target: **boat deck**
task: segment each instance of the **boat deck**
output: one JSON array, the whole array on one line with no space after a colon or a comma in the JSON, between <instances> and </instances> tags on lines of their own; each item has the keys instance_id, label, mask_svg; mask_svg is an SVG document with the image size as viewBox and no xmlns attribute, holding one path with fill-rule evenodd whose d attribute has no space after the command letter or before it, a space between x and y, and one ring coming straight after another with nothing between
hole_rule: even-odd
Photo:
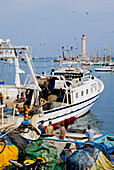
<instances>
[{"instance_id":1,"label":"boat deck","mask_svg":"<svg viewBox=\"0 0 114 170\"><path fill-rule=\"evenodd\" d=\"M9 123L1 125L0 126L0 130L10 127L14 127L15 126L15 122L11 122L13 123Z\"/></svg>"}]
</instances>

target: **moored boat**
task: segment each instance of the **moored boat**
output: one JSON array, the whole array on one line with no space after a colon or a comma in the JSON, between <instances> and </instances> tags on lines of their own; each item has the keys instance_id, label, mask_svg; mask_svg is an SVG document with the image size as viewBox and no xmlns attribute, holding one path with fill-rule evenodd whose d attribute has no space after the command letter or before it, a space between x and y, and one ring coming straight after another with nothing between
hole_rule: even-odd
<instances>
[{"instance_id":1,"label":"moored boat","mask_svg":"<svg viewBox=\"0 0 114 170\"><path fill-rule=\"evenodd\" d=\"M107 46L106 44L105 53L105 63L104 67L95 68L95 71L100 72L112 72L112 67L111 66L107 66L106 61L107 63Z\"/></svg>"},{"instance_id":2,"label":"moored boat","mask_svg":"<svg viewBox=\"0 0 114 170\"><path fill-rule=\"evenodd\" d=\"M95 68L95 71L100 72L112 72L112 67L108 67L110 66L106 67L107 66L104 67Z\"/></svg>"},{"instance_id":3,"label":"moored boat","mask_svg":"<svg viewBox=\"0 0 114 170\"><path fill-rule=\"evenodd\" d=\"M100 93L103 91L104 87L103 83L98 79L97 78L90 75L90 71L86 70L83 70L79 68L73 68L69 63L69 67L62 67L62 63L60 61L60 68L57 70L52 69L51 75L37 75L39 84L42 90L42 97L46 100L49 101L49 99L52 99L51 103L46 106L49 108L50 109L45 111L46 105L42 110L43 116L41 117L39 123L42 119L45 121L45 125L47 126L50 119L51 120L53 125L56 126L61 123L66 119L69 121L72 120L76 119L82 116L88 112L97 99Z\"/></svg>"}]
</instances>

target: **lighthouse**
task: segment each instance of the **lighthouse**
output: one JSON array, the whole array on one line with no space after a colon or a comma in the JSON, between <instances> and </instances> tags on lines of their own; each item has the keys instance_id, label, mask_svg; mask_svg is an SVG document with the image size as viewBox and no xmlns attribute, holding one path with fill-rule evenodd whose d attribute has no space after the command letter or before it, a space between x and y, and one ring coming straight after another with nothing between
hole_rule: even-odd
<instances>
[{"instance_id":1,"label":"lighthouse","mask_svg":"<svg viewBox=\"0 0 114 170\"><path fill-rule=\"evenodd\" d=\"M81 57L82 59L86 59L87 55L86 57L86 38L84 34L83 33L81 40Z\"/></svg>"}]
</instances>

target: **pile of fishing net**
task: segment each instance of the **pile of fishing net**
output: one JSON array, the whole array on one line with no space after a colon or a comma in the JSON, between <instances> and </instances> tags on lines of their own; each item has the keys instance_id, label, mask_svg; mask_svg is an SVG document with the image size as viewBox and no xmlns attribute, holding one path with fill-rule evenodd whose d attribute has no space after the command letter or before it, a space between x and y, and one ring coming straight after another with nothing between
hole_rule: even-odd
<instances>
[{"instance_id":1,"label":"pile of fishing net","mask_svg":"<svg viewBox=\"0 0 114 170\"><path fill-rule=\"evenodd\" d=\"M38 157L42 158L45 162L45 169L51 169L51 170L55 169L55 167L57 163L58 156L58 152L55 146L50 144L48 141L42 141L38 140L36 141L31 143L26 146L25 151L25 155L26 159L33 159L37 157Z\"/></svg>"}]
</instances>

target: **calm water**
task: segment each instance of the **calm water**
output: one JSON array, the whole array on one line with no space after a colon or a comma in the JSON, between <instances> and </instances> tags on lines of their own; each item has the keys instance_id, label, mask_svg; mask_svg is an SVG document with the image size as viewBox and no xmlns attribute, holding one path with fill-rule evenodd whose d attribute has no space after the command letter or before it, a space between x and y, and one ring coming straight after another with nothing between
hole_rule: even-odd
<instances>
[{"instance_id":1,"label":"calm water","mask_svg":"<svg viewBox=\"0 0 114 170\"><path fill-rule=\"evenodd\" d=\"M87 66L89 67L84 67L93 71L92 72L91 74L97 77L100 76L100 78L103 82L105 87L104 90L96 102L92 107L89 113L83 117L75 121L73 125L70 125L70 128L86 129L88 124L91 124L92 128L97 132L99 132L103 134L108 132L114 134L114 73L110 72L109 73L105 73L95 72L94 70L94 66ZM15 63L11 64L6 63L8 62L0 61L0 78L1 80L5 80L5 83L11 84L13 83L15 78L14 76L15 72L15 68L14 64ZM38 60L34 60L33 63L37 74L38 72L39 74L43 72L50 73L50 71L52 68L56 68L55 69L59 67L59 63L51 63L51 66L50 63L50 58L47 59L45 63L43 59L39 61ZM23 69L28 75L29 73L29 71L27 69L26 62L24 61L20 61L20 63L21 69ZM21 75L21 81L24 82L26 75L25 73L25 75Z\"/></svg>"}]
</instances>

